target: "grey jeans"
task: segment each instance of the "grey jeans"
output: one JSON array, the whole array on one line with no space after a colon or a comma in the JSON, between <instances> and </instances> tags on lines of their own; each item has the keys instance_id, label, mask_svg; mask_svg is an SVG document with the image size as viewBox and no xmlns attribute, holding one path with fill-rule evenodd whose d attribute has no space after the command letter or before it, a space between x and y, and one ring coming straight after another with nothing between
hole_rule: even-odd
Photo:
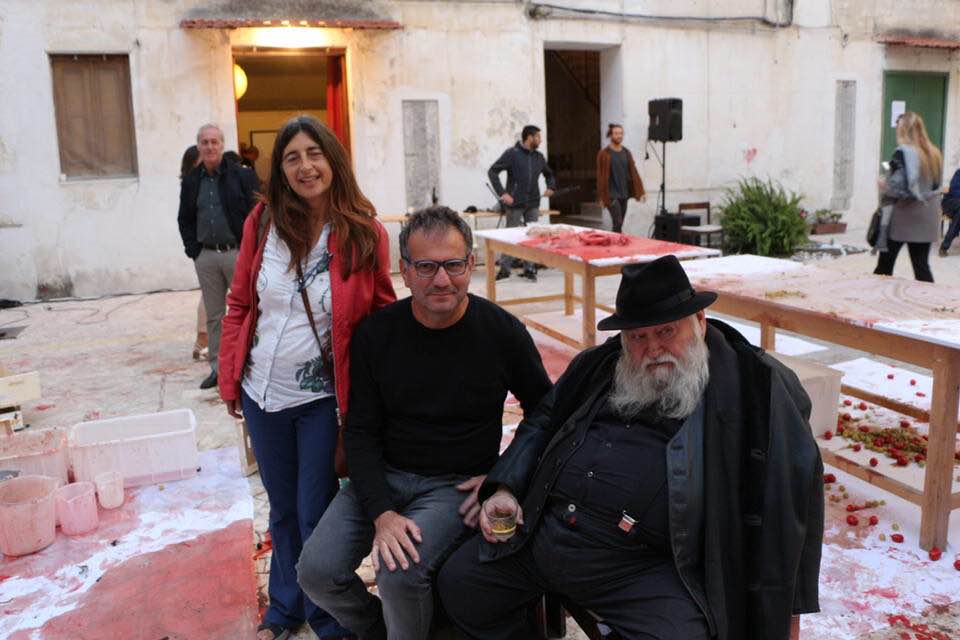
<instances>
[{"instance_id":1,"label":"grey jeans","mask_svg":"<svg viewBox=\"0 0 960 640\"><path fill-rule=\"evenodd\" d=\"M432 583L439 566L471 531L463 524L458 508L468 494L455 488L469 476L451 475L427 477L388 468L385 476L399 514L413 520L421 530L423 541L416 546L421 560L404 571L399 567L392 573L382 563L376 579L379 598L370 593L356 572L362 561L370 553L374 534L374 526L363 510L352 485L348 485L337 494L304 546L297 567L300 586L315 604L328 612L342 625L363 638L388 638L392 640L426 640L430 634L434 605Z\"/></svg>"},{"instance_id":2,"label":"grey jeans","mask_svg":"<svg viewBox=\"0 0 960 640\"><path fill-rule=\"evenodd\" d=\"M212 369L216 372L221 335L221 323L226 307L226 295L232 281L237 254L237 249L221 252L204 248L194 261L206 314L206 324L208 336L208 359Z\"/></svg>"},{"instance_id":3,"label":"grey jeans","mask_svg":"<svg viewBox=\"0 0 960 640\"><path fill-rule=\"evenodd\" d=\"M523 208L507 208L505 211L506 228L524 226L529 223L537 222L539 218L539 206ZM508 256L500 255L500 272L508 274L510 273L512 258ZM524 272L529 272L534 271L534 263L524 260L523 265Z\"/></svg>"}]
</instances>

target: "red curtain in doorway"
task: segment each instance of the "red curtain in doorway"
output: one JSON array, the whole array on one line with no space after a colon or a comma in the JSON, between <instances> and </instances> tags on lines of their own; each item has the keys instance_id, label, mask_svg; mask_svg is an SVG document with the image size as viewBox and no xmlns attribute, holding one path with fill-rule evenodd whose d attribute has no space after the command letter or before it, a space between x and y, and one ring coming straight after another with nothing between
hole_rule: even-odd
<instances>
[{"instance_id":1,"label":"red curtain in doorway","mask_svg":"<svg viewBox=\"0 0 960 640\"><path fill-rule=\"evenodd\" d=\"M349 154L350 150L350 139L345 67L345 55L334 55L327 58L327 123L344 146Z\"/></svg>"}]
</instances>

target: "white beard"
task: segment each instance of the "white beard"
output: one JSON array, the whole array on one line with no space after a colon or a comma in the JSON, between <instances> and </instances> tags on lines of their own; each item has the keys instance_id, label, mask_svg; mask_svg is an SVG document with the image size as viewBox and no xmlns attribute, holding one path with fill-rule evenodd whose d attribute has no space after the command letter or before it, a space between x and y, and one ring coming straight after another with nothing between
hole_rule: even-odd
<instances>
[{"instance_id":1,"label":"white beard","mask_svg":"<svg viewBox=\"0 0 960 640\"><path fill-rule=\"evenodd\" d=\"M633 361L628 350L624 347L616 366L613 389L610 398L611 405L623 417L633 417L645 409L652 408L660 418L683 419L692 414L700 401L709 379L709 353L704 340L695 334L683 357L678 359L667 352L655 359L645 358L639 365ZM661 367L649 370L649 364L672 362L673 367Z\"/></svg>"}]
</instances>

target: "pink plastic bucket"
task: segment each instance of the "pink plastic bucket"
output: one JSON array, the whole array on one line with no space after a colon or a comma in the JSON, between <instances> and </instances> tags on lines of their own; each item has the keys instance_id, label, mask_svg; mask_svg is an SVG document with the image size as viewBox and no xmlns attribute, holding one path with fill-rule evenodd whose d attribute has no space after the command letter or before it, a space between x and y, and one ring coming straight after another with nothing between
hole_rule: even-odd
<instances>
[{"instance_id":1,"label":"pink plastic bucket","mask_svg":"<svg viewBox=\"0 0 960 640\"><path fill-rule=\"evenodd\" d=\"M95 489L94 483L88 482L79 482L60 487L56 492L55 497L57 513L62 532L67 535L81 535L89 532L97 528L99 522Z\"/></svg>"},{"instance_id":2,"label":"pink plastic bucket","mask_svg":"<svg viewBox=\"0 0 960 640\"><path fill-rule=\"evenodd\" d=\"M124 501L124 479L122 474L118 471L107 471L96 475L94 482L101 507L105 509L111 509L116 508L122 505Z\"/></svg>"},{"instance_id":3,"label":"pink plastic bucket","mask_svg":"<svg viewBox=\"0 0 960 640\"><path fill-rule=\"evenodd\" d=\"M37 552L53 543L56 533L56 513L54 493L59 483L59 479L47 476L27 475L0 482L0 552L8 556L19 556Z\"/></svg>"}]
</instances>

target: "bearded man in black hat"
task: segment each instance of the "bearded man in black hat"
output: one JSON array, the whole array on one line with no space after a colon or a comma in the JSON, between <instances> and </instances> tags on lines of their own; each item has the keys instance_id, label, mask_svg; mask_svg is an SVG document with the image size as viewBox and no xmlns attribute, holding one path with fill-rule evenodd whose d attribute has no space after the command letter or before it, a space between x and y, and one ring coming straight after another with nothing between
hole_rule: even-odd
<instances>
[{"instance_id":1,"label":"bearded man in black hat","mask_svg":"<svg viewBox=\"0 0 960 640\"><path fill-rule=\"evenodd\" d=\"M811 403L795 374L723 322L705 319L704 309L716 299L715 293L694 292L677 258L666 256L651 263L624 267L614 314L597 325L600 330L621 330L619 335L578 355L532 416L522 422L513 441L486 478L480 492L482 537L476 536L455 552L439 575L439 591L451 620L469 637L478 640L527 640L534 636L524 613L528 603L549 592L598 616L622 638L672 640L777 640L789 638L793 615L818 611L818 580L823 528L822 460L808 424ZM520 524L511 538L498 542L489 523L494 506L509 511L512 505Z\"/></svg>"}]
</instances>

